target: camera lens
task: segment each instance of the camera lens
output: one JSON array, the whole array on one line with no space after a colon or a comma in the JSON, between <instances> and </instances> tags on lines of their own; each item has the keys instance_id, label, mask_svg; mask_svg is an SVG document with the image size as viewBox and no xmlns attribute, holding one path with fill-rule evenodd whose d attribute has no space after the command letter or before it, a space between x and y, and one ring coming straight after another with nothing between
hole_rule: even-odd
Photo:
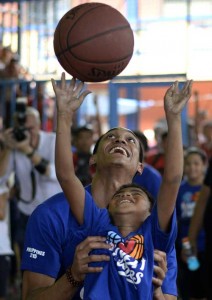
<instances>
[{"instance_id":1,"label":"camera lens","mask_svg":"<svg viewBox=\"0 0 212 300\"><path fill-rule=\"evenodd\" d=\"M24 127L18 127L13 129L13 134L14 138L18 141L22 141L26 139L26 133L25 135L26 128Z\"/></svg>"}]
</instances>

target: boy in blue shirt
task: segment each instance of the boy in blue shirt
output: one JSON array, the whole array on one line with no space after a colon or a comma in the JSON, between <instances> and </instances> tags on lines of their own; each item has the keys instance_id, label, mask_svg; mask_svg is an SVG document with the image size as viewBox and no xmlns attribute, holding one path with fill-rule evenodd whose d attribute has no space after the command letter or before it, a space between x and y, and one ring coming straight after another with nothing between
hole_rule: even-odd
<instances>
[{"instance_id":1,"label":"boy in blue shirt","mask_svg":"<svg viewBox=\"0 0 212 300\"><path fill-rule=\"evenodd\" d=\"M164 98L164 105L169 132L168 134L165 170L156 206L151 210L150 198L146 192L134 186L125 186L114 195L109 205L110 217L106 209L99 209L95 204L90 194L86 192L80 181L75 175L72 154L70 150L70 126L75 112L83 101L89 91L82 91L83 83L76 84L75 79L72 79L70 86L66 86L65 75L62 73L61 88L52 80L53 87L57 98L58 117L56 147L56 169L58 178L71 207L72 212L81 227L81 232L77 231L77 237L98 234L107 234L107 242L112 244L110 252L111 258L110 263L105 264L101 273L86 276L84 284L85 290L84 299L132 299L152 299L153 292L151 281L154 263L153 254L154 247L170 253L173 247L176 235L176 222L174 210L176 198L183 172L183 154L181 124L181 112L190 97L192 82L188 80L180 92L176 81L167 91ZM142 172L143 165L139 161L139 141L131 131L124 130L121 135L118 130L113 130L103 136L99 144L103 152L103 157L98 156L98 152L91 158L91 163L98 165L97 172L102 160L114 161L113 167L118 173L123 163L133 164L138 172ZM73 278L70 268L67 272L67 279L73 284ZM139 248L134 254L134 247ZM129 255L133 252L133 256Z\"/></svg>"}]
</instances>

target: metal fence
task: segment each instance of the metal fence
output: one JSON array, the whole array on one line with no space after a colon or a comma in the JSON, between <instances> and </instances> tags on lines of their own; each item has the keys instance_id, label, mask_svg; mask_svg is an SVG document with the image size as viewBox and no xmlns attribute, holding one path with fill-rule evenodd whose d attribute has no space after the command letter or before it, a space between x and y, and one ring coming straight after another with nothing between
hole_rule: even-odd
<instances>
[{"instance_id":1,"label":"metal fence","mask_svg":"<svg viewBox=\"0 0 212 300\"><path fill-rule=\"evenodd\" d=\"M41 119L41 129L48 131L53 131L55 127L55 103L54 98L49 95L47 87L50 81L48 80L37 81L13 80L0 80L0 117L2 121L3 127L9 127L13 126L13 115L16 109L16 102L19 97L25 97L28 105L37 108L40 113Z\"/></svg>"}]
</instances>

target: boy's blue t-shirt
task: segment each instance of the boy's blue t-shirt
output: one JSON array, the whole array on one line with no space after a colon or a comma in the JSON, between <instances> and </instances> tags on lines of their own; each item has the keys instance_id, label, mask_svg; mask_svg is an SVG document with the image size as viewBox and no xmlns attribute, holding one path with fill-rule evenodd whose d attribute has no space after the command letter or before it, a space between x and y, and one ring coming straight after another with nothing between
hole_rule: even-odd
<instances>
[{"instance_id":1,"label":"boy's blue t-shirt","mask_svg":"<svg viewBox=\"0 0 212 300\"><path fill-rule=\"evenodd\" d=\"M80 230L77 232L77 236L83 239L87 237L96 235L107 236L107 242L111 244L111 250L106 251L110 258L110 262L93 264L104 267L102 272L98 273L87 274L84 287L84 300L99 299L105 300L114 299L141 299L152 300L153 296L153 290L152 283L154 260L154 249L159 249L168 253L173 249L175 242L177 232L176 223L176 216L174 212L169 233L165 233L160 230L158 223L157 206L155 205L151 214L137 231L131 233L125 238L121 237L117 227L112 224L107 209L101 209L97 207L91 195L86 191L86 198L84 214L84 223ZM92 252L96 254L100 254L104 251L100 249Z\"/></svg>"},{"instance_id":2,"label":"boy's blue t-shirt","mask_svg":"<svg viewBox=\"0 0 212 300\"><path fill-rule=\"evenodd\" d=\"M58 193L37 207L30 217L26 230L25 243L24 250L22 256L21 269L43 274L57 279L64 274L67 268L72 264L76 246L85 239L76 234L79 227L71 213L68 203L65 197L64 193ZM174 279L177 271L175 255L175 251L172 251L170 255L168 253L168 263L171 267L172 272L168 272L163 285L163 293L174 295L177 295L176 283ZM89 186L87 190L91 190Z\"/></svg>"}]
</instances>

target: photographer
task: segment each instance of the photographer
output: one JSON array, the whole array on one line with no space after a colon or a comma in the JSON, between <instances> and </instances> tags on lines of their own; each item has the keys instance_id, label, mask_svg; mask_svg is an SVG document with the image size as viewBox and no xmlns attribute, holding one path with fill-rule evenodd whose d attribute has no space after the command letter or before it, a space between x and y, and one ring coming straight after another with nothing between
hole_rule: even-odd
<instances>
[{"instance_id":1,"label":"photographer","mask_svg":"<svg viewBox=\"0 0 212 300\"><path fill-rule=\"evenodd\" d=\"M14 115L14 128L7 129L3 132L2 137L4 147L0 153L0 184L5 183L12 172L15 172L16 182L18 189L18 193L17 197L18 203L17 205L20 218L17 225L16 240L19 246L20 251L22 251L26 224L30 215L37 206L51 196L61 191L60 186L56 178L54 161L55 155L55 133L49 133L40 130L40 117L38 111L32 107L22 106L22 109L16 111Z\"/></svg>"},{"instance_id":2,"label":"photographer","mask_svg":"<svg viewBox=\"0 0 212 300\"><path fill-rule=\"evenodd\" d=\"M76 149L75 150L73 154L73 158L75 169L76 174L84 186L85 186L91 183L92 177L92 173L90 169L89 162L91 155L91 148L94 142L93 137L93 131L89 127L83 126L75 129L74 134L74 145Z\"/></svg>"}]
</instances>

